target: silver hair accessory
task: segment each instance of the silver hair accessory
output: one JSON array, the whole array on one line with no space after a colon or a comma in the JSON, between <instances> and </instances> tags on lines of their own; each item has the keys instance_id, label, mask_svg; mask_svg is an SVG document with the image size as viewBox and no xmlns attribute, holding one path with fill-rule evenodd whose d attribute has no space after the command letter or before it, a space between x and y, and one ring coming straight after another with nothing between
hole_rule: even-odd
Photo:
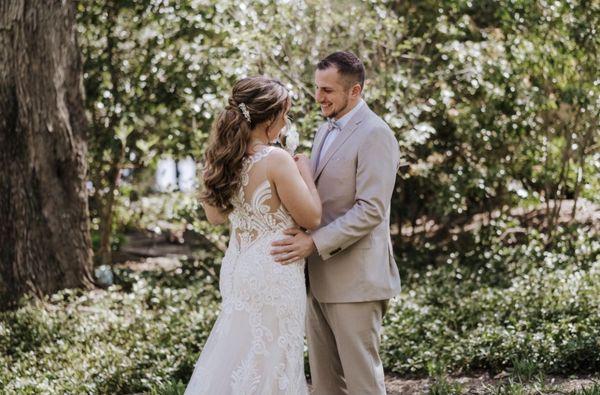
<instances>
[{"instance_id":1,"label":"silver hair accessory","mask_svg":"<svg viewBox=\"0 0 600 395\"><path fill-rule=\"evenodd\" d=\"M248 122L249 124L251 121L251 119L250 114L245 104L244 103L240 103L238 106L242 112L244 116Z\"/></svg>"}]
</instances>

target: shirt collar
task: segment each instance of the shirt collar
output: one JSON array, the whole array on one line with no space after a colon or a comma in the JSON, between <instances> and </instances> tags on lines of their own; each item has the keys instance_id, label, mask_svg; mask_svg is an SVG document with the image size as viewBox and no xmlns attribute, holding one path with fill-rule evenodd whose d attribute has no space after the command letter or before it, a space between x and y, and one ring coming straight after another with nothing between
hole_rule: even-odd
<instances>
[{"instance_id":1,"label":"shirt collar","mask_svg":"<svg viewBox=\"0 0 600 395\"><path fill-rule=\"evenodd\" d=\"M363 99L361 98L359 102L355 105L355 107L346 114L336 121L336 122L340 129L342 129L349 121L352 117L365 103Z\"/></svg>"}]
</instances>

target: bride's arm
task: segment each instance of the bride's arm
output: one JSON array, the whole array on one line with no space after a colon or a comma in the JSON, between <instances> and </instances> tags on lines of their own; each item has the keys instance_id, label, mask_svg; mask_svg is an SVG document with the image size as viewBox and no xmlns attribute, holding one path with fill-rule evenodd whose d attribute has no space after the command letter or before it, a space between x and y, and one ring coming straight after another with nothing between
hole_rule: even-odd
<instances>
[{"instance_id":1,"label":"bride's arm","mask_svg":"<svg viewBox=\"0 0 600 395\"><path fill-rule=\"evenodd\" d=\"M298 159L298 165L291 156L283 150L277 149L268 156L268 177L275 186L279 197L282 203L297 224L302 227L308 229L315 229L320 225L322 208L320 198L313 180L311 171L307 159L303 158Z\"/></svg>"}]
</instances>

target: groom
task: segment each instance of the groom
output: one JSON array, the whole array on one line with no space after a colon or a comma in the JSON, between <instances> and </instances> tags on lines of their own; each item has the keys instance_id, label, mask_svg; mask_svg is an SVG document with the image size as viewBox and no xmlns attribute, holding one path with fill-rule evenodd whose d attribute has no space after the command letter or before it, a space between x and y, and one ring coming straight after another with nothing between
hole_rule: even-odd
<instances>
[{"instance_id":1,"label":"groom","mask_svg":"<svg viewBox=\"0 0 600 395\"><path fill-rule=\"evenodd\" d=\"M390 204L399 162L398 144L391 130L385 122L371 110L361 98L365 75L364 64L351 52L336 52L319 61L315 75L316 98L327 121L317 130L311 156L314 177L323 206L322 224L320 228L308 234L296 228L287 230L289 237L274 244L273 254L278 262L285 264L302 257L308 257L309 289L307 319L307 332L310 368L314 394L323 395L349 394L354 395L385 394L384 373L379 351L382 320L389 299L398 294L400 289L399 273L393 256L390 234Z\"/></svg>"}]
</instances>

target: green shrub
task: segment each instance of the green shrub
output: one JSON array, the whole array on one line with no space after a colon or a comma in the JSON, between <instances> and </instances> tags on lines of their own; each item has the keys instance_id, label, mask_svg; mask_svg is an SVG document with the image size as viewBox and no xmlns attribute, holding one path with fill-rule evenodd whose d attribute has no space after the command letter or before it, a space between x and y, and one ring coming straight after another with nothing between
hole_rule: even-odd
<instances>
[{"instance_id":1,"label":"green shrub","mask_svg":"<svg viewBox=\"0 0 600 395\"><path fill-rule=\"evenodd\" d=\"M540 371L561 374L572 372L592 372L600 370L600 242L596 236L591 236L584 227L562 229L553 245L546 246L543 235L531 231L523 242L507 245L499 237L510 224L509 220L499 220L473 237L478 241L468 248L447 254L446 264L426 266L424 270L417 270L418 263L412 262L413 268L405 273L403 279L403 292L391 305L386 317L382 351L384 362L388 369L401 374L414 373L425 374L429 363L434 362L453 372L481 369L496 371L510 367L514 361L526 361Z\"/></svg>"},{"instance_id":2,"label":"green shrub","mask_svg":"<svg viewBox=\"0 0 600 395\"><path fill-rule=\"evenodd\" d=\"M180 388L170 382L187 382L202 346L213 324L218 308L218 302L211 279L203 279L188 274L192 272L186 265L175 273L155 273L139 274L126 270L116 271L118 283L107 290L97 290L87 293L71 290L60 292L43 303L27 300L19 310L0 314L0 392L8 394L43 393L47 394L82 393L133 393L155 388Z\"/></svg>"},{"instance_id":3,"label":"green shrub","mask_svg":"<svg viewBox=\"0 0 600 395\"><path fill-rule=\"evenodd\" d=\"M600 241L583 227L563 228L552 245L546 245L542 234L529 232L526 239L511 244L501 240L505 228L515 225L512 219L501 219L467 237L474 242L448 253L437 251L445 263L418 268L418 262L403 275L403 292L391 304L387 314L381 352L386 369L401 374L427 375L434 378L430 393L460 393L461 388L448 380L446 374L483 369L493 371L508 369L511 373L510 383L495 389L496 393L517 393L530 381L535 383L546 373L567 374L600 371ZM210 272L218 269L220 256L204 253L201 260L182 260L181 266L170 272L158 271L139 273L123 269L115 271L116 284L106 290L82 291L66 289L43 302L25 300L17 311L0 313L0 394L123 393L149 392L159 394L181 393L220 308L216 279Z\"/></svg>"}]
</instances>

